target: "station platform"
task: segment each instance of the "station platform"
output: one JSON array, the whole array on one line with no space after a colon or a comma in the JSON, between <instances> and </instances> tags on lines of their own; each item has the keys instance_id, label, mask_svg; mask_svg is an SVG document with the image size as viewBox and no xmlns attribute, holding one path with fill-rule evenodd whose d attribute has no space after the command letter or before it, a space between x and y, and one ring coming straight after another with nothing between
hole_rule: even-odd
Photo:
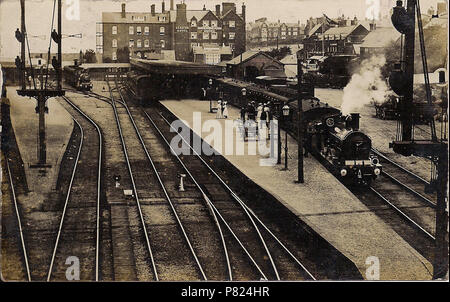
<instances>
[{"instance_id":1,"label":"station platform","mask_svg":"<svg viewBox=\"0 0 450 302\"><path fill-rule=\"evenodd\" d=\"M356 265L364 278L371 279L365 272L370 270L370 257L377 257L379 261L379 268L380 280L430 280L432 276L432 265L406 242L388 225L379 218L359 200L318 162L312 157L305 158L304 164L305 184L299 184L293 183L297 178L297 146L296 141L288 135L288 171L282 171L283 165L267 166L261 166L260 160L268 156L252 155L248 152L249 142L245 142L245 155L228 155L224 146L225 139L217 150L233 165L253 181L276 198L285 206ZM202 131L201 123L213 119L223 127L215 127L221 130L224 138L225 122L239 119L240 115L238 109L228 105L228 119L216 119L216 113L209 113L210 101L188 100L179 101L170 100L160 102L179 119L184 121L200 136L205 140L211 133L209 126ZM285 135L283 130L281 136L283 148ZM195 112L196 118L197 127L193 126ZM282 152L282 163L284 163L284 152ZM212 146L217 147L215 143L211 142ZM201 121L197 120L201 115Z\"/></svg>"},{"instance_id":2,"label":"station platform","mask_svg":"<svg viewBox=\"0 0 450 302\"><path fill-rule=\"evenodd\" d=\"M55 98L51 98L47 101L48 113L45 117L46 125L47 163L52 167L43 169L39 168L31 168L30 166L37 163L38 127L39 123L38 116L35 112L36 102L34 98L23 97L18 95L16 91L16 87L8 87L8 96L11 105L10 110L11 120L18 146L23 162L29 191L27 195L20 197L22 206L28 211L42 210L43 205L44 206L49 194L55 190L61 161L71 136L74 124L72 118L66 110L59 104Z\"/></svg>"}]
</instances>

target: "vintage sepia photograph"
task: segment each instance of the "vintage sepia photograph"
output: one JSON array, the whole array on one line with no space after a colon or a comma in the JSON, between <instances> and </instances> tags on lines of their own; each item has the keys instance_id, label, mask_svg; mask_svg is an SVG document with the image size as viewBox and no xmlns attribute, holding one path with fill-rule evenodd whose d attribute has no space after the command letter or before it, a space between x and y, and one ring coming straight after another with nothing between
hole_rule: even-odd
<instances>
[{"instance_id":1,"label":"vintage sepia photograph","mask_svg":"<svg viewBox=\"0 0 450 302\"><path fill-rule=\"evenodd\" d=\"M135 283L176 282L180 288L169 293L176 297L275 297L276 281L295 281L290 286L327 281L367 282L380 281L448 282L449 257L448 228L448 0L33 0L0 0L1 174L0 218L1 222L0 274L2 283L49 282L131 282Z\"/></svg>"}]
</instances>

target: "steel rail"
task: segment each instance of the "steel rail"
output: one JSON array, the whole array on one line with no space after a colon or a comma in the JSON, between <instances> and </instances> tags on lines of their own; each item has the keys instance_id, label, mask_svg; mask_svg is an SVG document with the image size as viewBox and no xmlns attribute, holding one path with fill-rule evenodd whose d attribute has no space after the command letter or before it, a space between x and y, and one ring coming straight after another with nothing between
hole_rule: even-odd
<instances>
[{"instance_id":1,"label":"steel rail","mask_svg":"<svg viewBox=\"0 0 450 302\"><path fill-rule=\"evenodd\" d=\"M202 266L195 252L188 236L185 230L176 210L171 199L163 182L155 165L151 156L150 155L143 139L131 113L121 94L118 88L119 95L122 100L121 104L123 105L126 110L131 122L132 122L133 126L141 144L148 160L155 174L167 200L169 204L173 214L179 226L188 245L192 255L197 265L204 280L208 280L206 276Z\"/></svg>"},{"instance_id":2,"label":"steel rail","mask_svg":"<svg viewBox=\"0 0 450 302\"><path fill-rule=\"evenodd\" d=\"M7 168L7 172L9 177L9 181L10 181L13 200L17 219L21 242L23 254L24 255L25 267L28 281L31 281L31 277L28 259L27 251L25 243L22 225L17 201L13 182L9 164L8 159L9 158L5 158Z\"/></svg>"},{"instance_id":3,"label":"steel rail","mask_svg":"<svg viewBox=\"0 0 450 302\"><path fill-rule=\"evenodd\" d=\"M373 148L372 147L372 151L377 155L384 159L384 160L389 162L391 164L400 169L404 172L417 179L425 184L429 185L430 184L429 182L413 172L409 170L408 170L392 160L387 157L377 150Z\"/></svg>"},{"instance_id":4,"label":"steel rail","mask_svg":"<svg viewBox=\"0 0 450 302\"><path fill-rule=\"evenodd\" d=\"M169 147L172 152L176 157L178 161L186 172L194 182L196 186L202 194L203 198L206 202L207 207L208 206L219 231L226 259L229 276L230 281L233 281L231 265L228 253L224 236L218 220L216 215L216 211L212 208L211 203L209 199L204 191L196 180L193 176L190 171L175 152L173 148L153 121L147 113L143 110L144 115L145 114L147 118L158 132L163 140Z\"/></svg>"},{"instance_id":5,"label":"steel rail","mask_svg":"<svg viewBox=\"0 0 450 302\"><path fill-rule=\"evenodd\" d=\"M247 214L253 216L268 232L280 245L294 260L313 280L317 280L315 278L306 268L289 250L269 229L257 216L237 195L223 180L212 168L194 149L189 142L188 142L181 136L182 139L189 147L201 161L215 176L230 193L233 197L244 209ZM167 124L176 132L177 131L164 116L160 112L160 115Z\"/></svg>"},{"instance_id":6,"label":"steel rail","mask_svg":"<svg viewBox=\"0 0 450 302\"><path fill-rule=\"evenodd\" d=\"M134 178L133 172L132 172L127 150L125 142L123 136L122 129L118 115L117 110L115 103L115 100L112 94L112 90L110 86L109 81L107 82L109 89L112 102L111 107L112 105L120 138L123 151L125 157L130 178L132 185L139 214L141 223L142 224L145 238L147 247L151 261L152 267L156 281L159 281L159 279L153 254L149 238L149 236L143 215L139 198Z\"/></svg>"},{"instance_id":7,"label":"steel rail","mask_svg":"<svg viewBox=\"0 0 450 302\"><path fill-rule=\"evenodd\" d=\"M407 220L424 233L431 239L434 241L435 239L435 237L418 224L418 223L411 218L396 206L384 196L375 189L373 187L369 187L371 190L376 195L386 203L398 213Z\"/></svg>"},{"instance_id":8,"label":"steel rail","mask_svg":"<svg viewBox=\"0 0 450 302\"><path fill-rule=\"evenodd\" d=\"M101 194L101 177L102 167L103 137L100 129L98 125L86 114L77 106L66 97L64 95L63 99L76 110L84 117L95 127L98 134L99 140L99 155L98 160L97 183L97 199L96 204L97 208L96 219L96 274L96 281L99 281L99 250L100 242L99 244L100 236L100 216Z\"/></svg>"},{"instance_id":9,"label":"steel rail","mask_svg":"<svg viewBox=\"0 0 450 302\"><path fill-rule=\"evenodd\" d=\"M73 183L77 168L81 152L83 145L84 136L84 132L82 127L76 119L72 115L72 118L79 128L80 129L81 137L79 146L76 158L74 164L69 185L67 192L63 210L61 217L57 235L51 260L48 272L47 278L47 282L50 281L54 263L58 246L59 245L59 241L62 231L65 216L70 197Z\"/></svg>"}]
</instances>

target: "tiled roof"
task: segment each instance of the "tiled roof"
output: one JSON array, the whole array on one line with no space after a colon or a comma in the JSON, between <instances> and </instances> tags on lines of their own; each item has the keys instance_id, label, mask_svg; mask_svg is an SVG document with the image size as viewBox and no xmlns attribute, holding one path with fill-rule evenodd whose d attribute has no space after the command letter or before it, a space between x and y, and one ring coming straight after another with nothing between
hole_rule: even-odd
<instances>
[{"instance_id":1,"label":"tiled roof","mask_svg":"<svg viewBox=\"0 0 450 302\"><path fill-rule=\"evenodd\" d=\"M401 35L395 28L391 27L379 27L372 31L365 37L361 46L362 47L376 48L377 47L385 47L389 45L389 43L390 43L399 39Z\"/></svg>"}]
</instances>

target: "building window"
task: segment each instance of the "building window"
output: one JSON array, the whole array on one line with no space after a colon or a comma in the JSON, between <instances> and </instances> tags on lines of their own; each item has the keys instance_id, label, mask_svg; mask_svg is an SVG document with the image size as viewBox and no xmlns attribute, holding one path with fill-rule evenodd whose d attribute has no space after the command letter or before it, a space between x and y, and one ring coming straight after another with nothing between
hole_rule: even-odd
<instances>
[{"instance_id":1,"label":"building window","mask_svg":"<svg viewBox=\"0 0 450 302\"><path fill-rule=\"evenodd\" d=\"M146 48L150 47L149 41L147 38L144 42L144 47L148 47Z\"/></svg>"},{"instance_id":2,"label":"building window","mask_svg":"<svg viewBox=\"0 0 450 302\"><path fill-rule=\"evenodd\" d=\"M114 39L112 41L112 46L113 48L117 48L117 41L118 40Z\"/></svg>"},{"instance_id":3,"label":"building window","mask_svg":"<svg viewBox=\"0 0 450 302\"><path fill-rule=\"evenodd\" d=\"M129 34L132 35L134 34L134 27L133 26L129 26Z\"/></svg>"},{"instance_id":4,"label":"building window","mask_svg":"<svg viewBox=\"0 0 450 302\"><path fill-rule=\"evenodd\" d=\"M138 26L136 29L136 31L137 35L141 35L142 34L142 30L141 26Z\"/></svg>"},{"instance_id":5,"label":"building window","mask_svg":"<svg viewBox=\"0 0 450 302\"><path fill-rule=\"evenodd\" d=\"M218 34L217 36L217 32L212 32L211 35L211 39L215 40L216 38L217 40Z\"/></svg>"},{"instance_id":6,"label":"building window","mask_svg":"<svg viewBox=\"0 0 450 302\"><path fill-rule=\"evenodd\" d=\"M235 21L234 20L230 20L229 23L229 27L235 27Z\"/></svg>"},{"instance_id":7,"label":"building window","mask_svg":"<svg viewBox=\"0 0 450 302\"><path fill-rule=\"evenodd\" d=\"M160 29L160 35L164 35L165 31L165 27L161 26Z\"/></svg>"},{"instance_id":8,"label":"building window","mask_svg":"<svg viewBox=\"0 0 450 302\"><path fill-rule=\"evenodd\" d=\"M137 42L137 46L138 48L142 47L142 43L140 39L138 39Z\"/></svg>"},{"instance_id":9,"label":"building window","mask_svg":"<svg viewBox=\"0 0 450 302\"><path fill-rule=\"evenodd\" d=\"M203 20L203 27L209 27L209 20Z\"/></svg>"},{"instance_id":10,"label":"building window","mask_svg":"<svg viewBox=\"0 0 450 302\"><path fill-rule=\"evenodd\" d=\"M217 27L218 23L217 24L217 20L211 20L211 27Z\"/></svg>"},{"instance_id":11,"label":"building window","mask_svg":"<svg viewBox=\"0 0 450 302\"><path fill-rule=\"evenodd\" d=\"M129 46L130 48L134 47L134 41L135 40L131 39L129 41Z\"/></svg>"},{"instance_id":12,"label":"building window","mask_svg":"<svg viewBox=\"0 0 450 302\"><path fill-rule=\"evenodd\" d=\"M197 21L194 19L192 19L191 22L191 27L196 27L197 25Z\"/></svg>"},{"instance_id":13,"label":"building window","mask_svg":"<svg viewBox=\"0 0 450 302\"><path fill-rule=\"evenodd\" d=\"M144 33L145 35L149 35L149 28L150 27L146 26L144 28Z\"/></svg>"},{"instance_id":14,"label":"building window","mask_svg":"<svg viewBox=\"0 0 450 302\"><path fill-rule=\"evenodd\" d=\"M112 26L112 34L115 35L117 34L117 26Z\"/></svg>"},{"instance_id":15,"label":"building window","mask_svg":"<svg viewBox=\"0 0 450 302\"><path fill-rule=\"evenodd\" d=\"M295 36L299 35L298 34L297 31L294 31L293 34Z\"/></svg>"},{"instance_id":16,"label":"building window","mask_svg":"<svg viewBox=\"0 0 450 302\"><path fill-rule=\"evenodd\" d=\"M197 32L191 32L191 39L197 39Z\"/></svg>"},{"instance_id":17,"label":"building window","mask_svg":"<svg viewBox=\"0 0 450 302\"><path fill-rule=\"evenodd\" d=\"M229 35L229 39L235 39L235 33L234 32L230 32Z\"/></svg>"},{"instance_id":18,"label":"building window","mask_svg":"<svg viewBox=\"0 0 450 302\"><path fill-rule=\"evenodd\" d=\"M203 32L203 38L204 40L208 40L209 38L209 33L207 32Z\"/></svg>"},{"instance_id":19,"label":"building window","mask_svg":"<svg viewBox=\"0 0 450 302\"><path fill-rule=\"evenodd\" d=\"M160 42L161 44L161 48L165 48L165 40L161 40Z\"/></svg>"},{"instance_id":20,"label":"building window","mask_svg":"<svg viewBox=\"0 0 450 302\"><path fill-rule=\"evenodd\" d=\"M113 61L117 60L117 54L118 53L114 52L112 54L112 59Z\"/></svg>"},{"instance_id":21,"label":"building window","mask_svg":"<svg viewBox=\"0 0 450 302\"><path fill-rule=\"evenodd\" d=\"M191 48L198 46L199 46L198 43L194 42L195 43L191 43Z\"/></svg>"}]
</instances>

